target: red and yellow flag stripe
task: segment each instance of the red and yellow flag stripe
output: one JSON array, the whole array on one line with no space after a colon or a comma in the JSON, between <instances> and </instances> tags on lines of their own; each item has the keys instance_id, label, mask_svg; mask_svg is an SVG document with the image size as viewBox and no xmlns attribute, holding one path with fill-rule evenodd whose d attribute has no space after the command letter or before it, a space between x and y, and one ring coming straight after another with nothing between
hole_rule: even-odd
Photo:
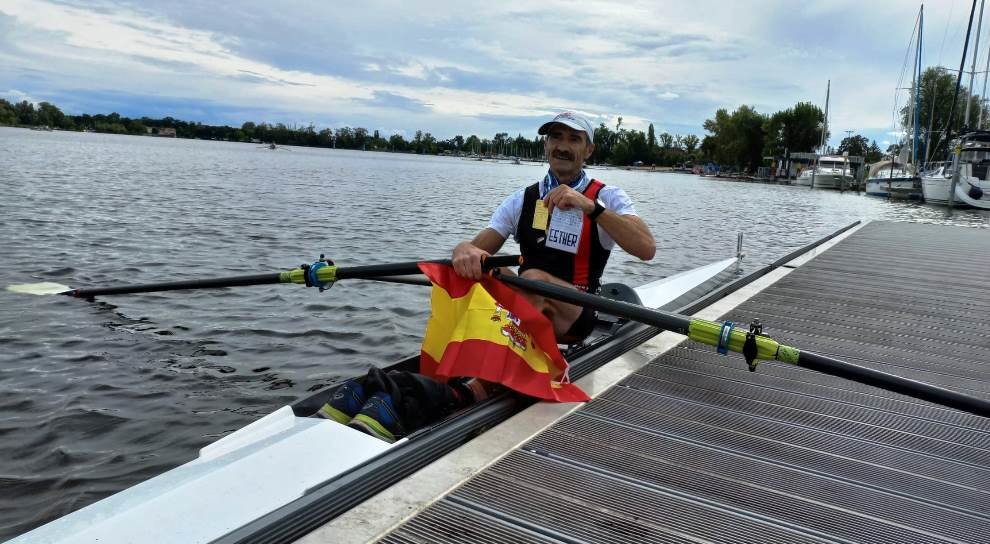
<instances>
[{"instance_id":1,"label":"red and yellow flag stripe","mask_svg":"<svg viewBox=\"0 0 990 544\"><path fill-rule=\"evenodd\" d=\"M420 372L442 379L458 376L468 376L499 383L525 394L547 400L564 402L585 401L590 397L566 379L567 363L559 351L550 322L518 293L490 276L479 282L459 277L449 265L421 263L420 268L434 284L431 299L432 314L428 322L421 354Z\"/></svg>"}]
</instances>

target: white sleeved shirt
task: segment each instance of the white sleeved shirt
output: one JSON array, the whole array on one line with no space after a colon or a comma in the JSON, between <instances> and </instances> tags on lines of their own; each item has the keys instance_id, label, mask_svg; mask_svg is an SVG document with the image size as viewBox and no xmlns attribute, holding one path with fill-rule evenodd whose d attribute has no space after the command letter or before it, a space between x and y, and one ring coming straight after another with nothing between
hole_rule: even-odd
<instances>
[{"instance_id":1,"label":"white sleeved shirt","mask_svg":"<svg viewBox=\"0 0 990 544\"><path fill-rule=\"evenodd\" d=\"M508 196L496 209L490 221L488 226L507 239L511 234L518 243L516 228L520 218L523 204L525 188L522 188ZM606 208L620 215L637 215L632 201L625 191L618 187L606 185L600 192L598 197ZM600 225L597 227L602 247L607 250L613 250L616 243Z\"/></svg>"}]
</instances>

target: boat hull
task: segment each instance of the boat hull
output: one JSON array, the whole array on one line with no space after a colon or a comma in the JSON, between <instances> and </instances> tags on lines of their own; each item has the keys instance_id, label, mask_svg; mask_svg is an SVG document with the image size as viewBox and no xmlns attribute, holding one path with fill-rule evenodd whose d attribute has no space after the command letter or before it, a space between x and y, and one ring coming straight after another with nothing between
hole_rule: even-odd
<instances>
[{"instance_id":1,"label":"boat hull","mask_svg":"<svg viewBox=\"0 0 990 544\"><path fill-rule=\"evenodd\" d=\"M953 201L953 207L964 208L990 209L990 183L977 181L972 180L960 180L957 184ZM952 179L941 176L922 177L922 186L925 202L935 204L947 205ZM972 198L970 193L973 186L979 187L983 194L980 199Z\"/></svg>"},{"instance_id":2,"label":"boat hull","mask_svg":"<svg viewBox=\"0 0 990 544\"><path fill-rule=\"evenodd\" d=\"M833 189L837 190L844 189L853 189L854 180L851 175L831 174L826 173L824 174L816 174L814 178L814 184L813 188L820 189ZM812 180L811 176L800 176L795 180L794 185L812 187Z\"/></svg>"},{"instance_id":3,"label":"boat hull","mask_svg":"<svg viewBox=\"0 0 990 544\"><path fill-rule=\"evenodd\" d=\"M46 542L134 542L152 540L158 543L191 543L241 539L237 532L250 533L254 524L266 525L269 519L286 520L298 515L317 516L326 521L423 466L534 402L507 391L434 425L415 432L391 445L334 422L311 417L334 391L328 388L287 406L202 449L196 459L18 537L11 543ZM731 258L646 284L634 291L645 306L676 310L704 295L734 276L739 258ZM575 379L637 345L645 326L603 317L588 343L565 355L571 363L571 376ZM417 371L419 358L414 356L392 365L390 369Z\"/></svg>"},{"instance_id":4,"label":"boat hull","mask_svg":"<svg viewBox=\"0 0 990 544\"><path fill-rule=\"evenodd\" d=\"M918 178L882 178L868 178L865 187L865 191L867 195L889 198L894 198L914 200L919 200L923 197L919 189L920 185Z\"/></svg>"}]
</instances>

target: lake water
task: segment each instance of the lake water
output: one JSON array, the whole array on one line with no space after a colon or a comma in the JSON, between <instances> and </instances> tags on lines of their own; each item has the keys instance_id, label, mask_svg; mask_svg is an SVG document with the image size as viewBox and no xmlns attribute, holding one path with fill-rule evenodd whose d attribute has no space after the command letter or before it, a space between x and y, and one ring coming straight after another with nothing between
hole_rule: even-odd
<instances>
[{"instance_id":1,"label":"lake water","mask_svg":"<svg viewBox=\"0 0 990 544\"><path fill-rule=\"evenodd\" d=\"M428 288L351 280L322 293L295 285L107 297L93 303L62 297L36 297L0 292L0 540L20 533L194 458L199 448L309 392L416 352L428 312ZM273 151L243 144L0 128L0 285L48 281L80 287L204 278L284 270L326 254L342 266L447 257L452 246L484 227L496 204L507 194L542 177L544 167L447 158L302 148ZM618 251L612 257L605 279L637 284L734 254L736 232L745 233L746 269L754 269L861 218L989 226L989 213L957 211L948 217L943 208L791 187L737 183L685 175L594 169L593 176L626 189L655 235L660 249L652 263L641 263Z\"/></svg>"}]
</instances>

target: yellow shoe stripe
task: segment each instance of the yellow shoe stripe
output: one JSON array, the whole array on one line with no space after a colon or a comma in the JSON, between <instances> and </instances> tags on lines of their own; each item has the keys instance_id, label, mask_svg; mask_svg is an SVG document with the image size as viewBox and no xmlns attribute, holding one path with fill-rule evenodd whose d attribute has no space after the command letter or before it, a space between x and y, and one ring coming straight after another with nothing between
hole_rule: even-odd
<instances>
[{"instance_id":1,"label":"yellow shoe stripe","mask_svg":"<svg viewBox=\"0 0 990 544\"><path fill-rule=\"evenodd\" d=\"M351 424L356 424L367 430L372 434L390 443L396 442L396 437L379 422L364 414L359 413L351 420Z\"/></svg>"},{"instance_id":2,"label":"yellow shoe stripe","mask_svg":"<svg viewBox=\"0 0 990 544\"><path fill-rule=\"evenodd\" d=\"M351 419L351 417L339 410L333 407L329 404L324 404L319 412L320 416L337 422L346 425Z\"/></svg>"}]
</instances>

